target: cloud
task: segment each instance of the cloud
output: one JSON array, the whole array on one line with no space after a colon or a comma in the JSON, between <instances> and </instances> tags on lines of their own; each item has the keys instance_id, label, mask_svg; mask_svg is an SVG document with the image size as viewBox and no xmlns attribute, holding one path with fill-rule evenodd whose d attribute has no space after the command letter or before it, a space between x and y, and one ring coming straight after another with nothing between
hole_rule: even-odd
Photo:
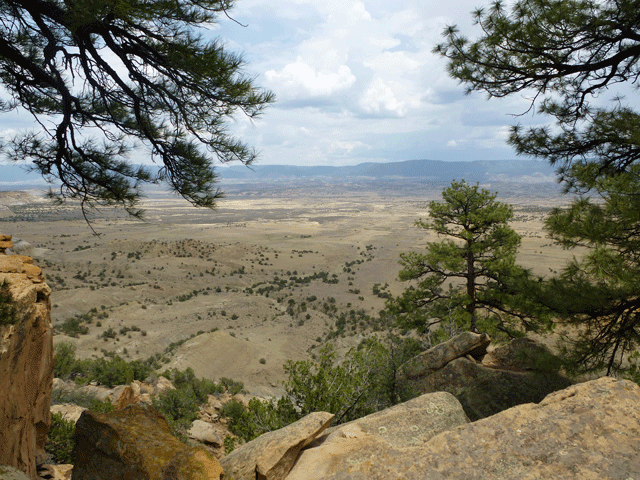
<instances>
[{"instance_id":1,"label":"cloud","mask_svg":"<svg viewBox=\"0 0 640 480\"><path fill-rule=\"evenodd\" d=\"M405 116L410 109L414 109L418 107L420 103L419 97L411 95L405 86L397 82L386 82L379 78L375 78L369 85L363 94L360 100L360 105L364 112L371 114L388 114L399 117Z\"/></svg>"},{"instance_id":2,"label":"cloud","mask_svg":"<svg viewBox=\"0 0 640 480\"><path fill-rule=\"evenodd\" d=\"M309 95L313 97L320 96L327 96L349 87L355 83L356 78L352 73L349 67L345 65L340 65L335 72L319 71L308 64L299 59L295 62L287 65L279 71L271 70L267 71L265 75L268 84L278 91L280 96L287 98L298 98L305 95Z\"/></svg>"}]
</instances>

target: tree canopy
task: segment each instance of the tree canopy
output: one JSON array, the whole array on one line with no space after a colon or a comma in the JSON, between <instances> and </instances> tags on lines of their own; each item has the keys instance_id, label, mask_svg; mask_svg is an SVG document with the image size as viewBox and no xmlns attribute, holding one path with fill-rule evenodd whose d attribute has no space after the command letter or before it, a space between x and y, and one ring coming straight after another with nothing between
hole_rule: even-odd
<instances>
[{"instance_id":1,"label":"tree canopy","mask_svg":"<svg viewBox=\"0 0 640 480\"><path fill-rule=\"evenodd\" d=\"M551 307L559 320L571 326L563 344L569 365L580 371L620 371L629 368L628 354L636 349L640 340L640 259L638 252L640 233L640 118L635 103L619 95L625 88L634 95L640 73L640 0L519 0L508 9L498 0L488 9L478 9L473 15L484 33L475 41L470 41L453 26L444 31L445 41L434 50L448 58L450 74L467 85L467 91L484 91L491 97L502 97L520 93L532 95L532 108L553 117L555 125L529 128L514 125L509 141L518 152L546 159L556 166L567 189L580 194L567 209L554 209L546 223L547 230L554 239L567 248L585 247L584 254L568 263L559 276L546 282L537 301Z\"/></svg>"},{"instance_id":2,"label":"tree canopy","mask_svg":"<svg viewBox=\"0 0 640 480\"><path fill-rule=\"evenodd\" d=\"M0 105L2 110L24 109L34 117L40 127L37 131L21 133L3 143L4 154L13 160L29 160L45 178L59 180L60 186L52 195L59 199L76 198L84 205L122 205L133 214L144 182L166 181L172 189L197 206L212 207L221 193L215 186L217 176L213 167L216 161L252 163L257 153L228 132L227 121L238 111L255 118L273 98L273 94L255 87L253 78L244 73L242 57L224 49L221 41L205 41L201 31L230 9L233 0L165 0L161 1L115 0L107 2L88 0L7 0L0 3L0 82L6 93ZM128 157L132 149L142 147L161 168L157 174L131 164Z\"/></svg>"},{"instance_id":3,"label":"tree canopy","mask_svg":"<svg viewBox=\"0 0 640 480\"><path fill-rule=\"evenodd\" d=\"M386 310L397 318L400 324L428 334L435 326L459 329L501 331L512 336L519 327L536 328L525 311L526 300L518 293L530 275L515 263L520 237L507 223L514 215L509 205L496 201L496 195L476 185L455 181L442 192L443 202L429 202L429 221L416 221L417 226L447 237L441 241L427 243L426 252L413 252L401 254L402 269L398 279L405 281L418 281L398 297L387 301Z\"/></svg>"},{"instance_id":4,"label":"tree canopy","mask_svg":"<svg viewBox=\"0 0 640 480\"><path fill-rule=\"evenodd\" d=\"M586 198L577 199L568 209L554 209L546 221L546 228L552 237L567 248L585 247L587 252L579 258L575 258L565 267L559 277L550 280L541 301L546 303L574 329L568 330L562 345L570 366L576 370L598 371L604 369L609 374L625 370L628 366L625 356L635 351L640 343L640 165L634 164L623 174L600 178L593 187L599 197L596 201Z\"/></svg>"},{"instance_id":5,"label":"tree canopy","mask_svg":"<svg viewBox=\"0 0 640 480\"><path fill-rule=\"evenodd\" d=\"M519 93L532 95L532 107L555 118L556 128L542 127L524 128L518 125L513 127L509 141L519 153L545 158L558 167L561 178L567 182L567 187L582 190L591 186L576 179L575 172L584 164L595 163L600 168L592 174L605 174L623 171L640 158L639 114L621 98L616 98L604 107L594 99L621 84L636 84L640 72L640 0L519 0L508 11L505 3L496 0L488 9L480 8L473 14L484 35L472 42L453 25L444 31L445 41L436 47L435 51L448 58L449 73L467 86L467 91L483 91L491 97L503 97Z\"/></svg>"}]
</instances>

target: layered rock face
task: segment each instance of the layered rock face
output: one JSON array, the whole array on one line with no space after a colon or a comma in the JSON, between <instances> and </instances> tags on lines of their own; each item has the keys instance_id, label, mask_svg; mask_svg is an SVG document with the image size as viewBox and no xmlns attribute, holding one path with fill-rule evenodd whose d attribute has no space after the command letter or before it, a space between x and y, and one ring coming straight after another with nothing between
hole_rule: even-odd
<instances>
[{"instance_id":1,"label":"layered rock face","mask_svg":"<svg viewBox=\"0 0 640 480\"><path fill-rule=\"evenodd\" d=\"M4 250L12 247L11 236L0 235L0 285L8 281L8 287L3 288L3 294L8 303L0 322L0 430L2 438L0 445L0 465L10 465L24 472L31 478L36 478L36 464L45 461L44 447L50 424L50 404L53 375L53 331L50 319L50 289L45 282L40 268L34 265L32 258L19 255L5 255Z\"/></svg>"}]
</instances>

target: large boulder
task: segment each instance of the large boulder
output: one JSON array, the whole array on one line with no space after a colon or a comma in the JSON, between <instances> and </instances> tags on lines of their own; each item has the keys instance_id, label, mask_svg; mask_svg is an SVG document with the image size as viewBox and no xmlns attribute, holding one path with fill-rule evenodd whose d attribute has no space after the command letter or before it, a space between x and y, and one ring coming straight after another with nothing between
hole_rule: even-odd
<instances>
[{"instance_id":1,"label":"large boulder","mask_svg":"<svg viewBox=\"0 0 640 480\"><path fill-rule=\"evenodd\" d=\"M238 448L220 460L224 470L224 480L279 480L284 478L290 470L296 460L301 449L313 441L321 432L325 430L335 415L324 412L315 412L281 429L264 434Z\"/></svg>"},{"instance_id":2,"label":"large boulder","mask_svg":"<svg viewBox=\"0 0 640 480\"><path fill-rule=\"evenodd\" d=\"M509 408L525 403L537 403L544 399L546 395L569 386L572 382L564 376L551 372L522 371L488 368L466 358L458 358L437 371L415 380L409 384L418 392L434 392L445 391L454 395L461 403L470 420L473 421L493 415Z\"/></svg>"},{"instance_id":3,"label":"large boulder","mask_svg":"<svg viewBox=\"0 0 640 480\"><path fill-rule=\"evenodd\" d=\"M72 480L123 480L127 479L146 480L219 480L223 471L216 459L203 448L189 447L173 436L169 426L161 414L151 407L144 408L133 404L121 410L100 414L86 410L76 424L76 435L75 462Z\"/></svg>"},{"instance_id":4,"label":"large boulder","mask_svg":"<svg viewBox=\"0 0 640 480\"><path fill-rule=\"evenodd\" d=\"M400 367L401 374L404 378L415 379L428 375L440 369L450 362L460 357L471 355L472 357L481 359L486 354L486 350L490 343L490 338L485 334L478 334L471 332L464 332L412 358Z\"/></svg>"},{"instance_id":5,"label":"large boulder","mask_svg":"<svg viewBox=\"0 0 640 480\"><path fill-rule=\"evenodd\" d=\"M286 480L308 479L323 480L390 480L394 479L413 480L471 479L480 480L538 478L597 480L640 478L640 386L628 381L603 378L574 386L547 396L540 404L520 405L485 419L451 428L432 436L411 437L402 431L399 439L387 436L383 429L358 428L358 421L329 435L321 445L309 445L301 454ZM433 417L440 410L429 403L430 395L425 395L424 417ZM420 425L408 428L420 434Z\"/></svg>"},{"instance_id":6,"label":"large boulder","mask_svg":"<svg viewBox=\"0 0 640 480\"><path fill-rule=\"evenodd\" d=\"M374 478L368 476L371 470L384 468L384 464L398 464L399 468L392 467L387 479L403 478L401 465L408 461L412 461L422 445L437 434L469 422L459 402L449 393L434 393L416 398L404 403L339 426L314 442L302 452L294 467L286 478L290 480L325 479L350 479L354 475L362 475L362 478Z\"/></svg>"},{"instance_id":7,"label":"large boulder","mask_svg":"<svg viewBox=\"0 0 640 480\"><path fill-rule=\"evenodd\" d=\"M545 347L528 338L515 339L506 344L495 348L487 353L488 337L469 332L465 332L448 341L416 356L401 367L399 380L410 390L420 394L445 391L454 395L461 403L471 421L478 420L523 403L539 402L550 393L567 387L573 382L556 372L561 362Z\"/></svg>"},{"instance_id":8,"label":"large boulder","mask_svg":"<svg viewBox=\"0 0 640 480\"><path fill-rule=\"evenodd\" d=\"M36 478L37 464L46 461L44 447L50 425L50 405L53 376L53 331L50 319L51 308L50 299L50 289L45 282L40 268L34 265L31 258L18 255L5 255L0 252L0 286L4 281L9 284L2 295L9 303L15 315L0 320L0 424L2 428L0 447L0 464L12 466L24 472L31 478ZM10 247L11 236L0 235L0 250Z\"/></svg>"}]
</instances>

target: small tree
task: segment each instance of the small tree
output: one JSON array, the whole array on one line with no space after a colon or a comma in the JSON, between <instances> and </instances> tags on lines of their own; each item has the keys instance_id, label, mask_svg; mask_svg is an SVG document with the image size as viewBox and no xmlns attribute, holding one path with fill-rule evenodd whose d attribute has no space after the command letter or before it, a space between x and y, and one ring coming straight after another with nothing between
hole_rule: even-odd
<instances>
[{"instance_id":1,"label":"small tree","mask_svg":"<svg viewBox=\"0 0 640 480\"><path fill-rule=\"evenodd\" d=\"M430 221L416 221L417 226L447 237L444 241L427 243L426 253L413 252L401 254L400 262L404 267L398 275L401 281L418 281L398 297L387 301L386 306L389 313L393 314L400 325L415 329L424 334L439 326L441 334L445 325L466 329L492 331L497 329L512 335L516 333L512 320L520 320L526 328L535 328L536 324L523 312L532 307L520 293L524 285L529 282L529 273L515 263L517 249L520 243L520 236L506 224L514 216L509 205L495 201L496 195L475 185L455 181L442 192L443 202L429 202Z\"/></svg>"}]
</instances>

